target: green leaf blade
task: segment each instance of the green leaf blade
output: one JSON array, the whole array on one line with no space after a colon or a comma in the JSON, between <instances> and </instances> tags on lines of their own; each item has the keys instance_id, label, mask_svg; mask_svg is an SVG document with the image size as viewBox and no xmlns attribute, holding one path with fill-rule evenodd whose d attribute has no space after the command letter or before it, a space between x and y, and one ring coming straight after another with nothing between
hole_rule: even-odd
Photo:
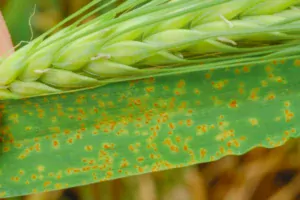
<instances>
[{"instance_id":1,"label":"green leaf blade","mask_svg":"<svg viewBox=\"0 0 300 200\"><path fill-rule=\"evenodd\" d=\"M287 60L283 63L280 59L277 62L185 74L153 78L138 81L118 83L74 93L33 98L25 100L1 101L2 124L1 128L0 187L1 197L19 196L33 193L66 188L145 173L212 161L231 154L237 155L242 154L257 146L272 148L281 145L290 138L299 136L299 118L297 112L300 106L299 84L298 74L300 69L298 60Z\"/></svg>"}]
</instances>

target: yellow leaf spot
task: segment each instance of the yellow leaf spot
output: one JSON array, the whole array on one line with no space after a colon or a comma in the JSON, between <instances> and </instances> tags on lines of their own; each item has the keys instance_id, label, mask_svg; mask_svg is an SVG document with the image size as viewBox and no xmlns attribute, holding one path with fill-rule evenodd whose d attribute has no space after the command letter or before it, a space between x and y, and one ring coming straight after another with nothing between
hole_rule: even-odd
<instances>
[{"instance_id":1,"label":"yellow leaf spot","mask_svg":"<svg viewBox=\"0 0 300 200\"><path fill-rule=\"evenodd\" d=\"M257 126L258 124L258 120L255 118L250 118L249 121L252 126Z\"/></svg>"},{"instance_id":2,"label":"yellow leaf spot","mask_svg":"<svg viewBox=\"0 0 300 200\"><path fill-rule=\"evenodd\" d=\"M298 67L300 66L300 60L298 59L297 58L294 62L294 64L297 68Z\"/></svg>"},{"instance_id":3,"label":"yellow leaf spot","mask_svg":"<svg viewBox=\"0 0 300 200\"><path fill-rule=\"evenodd\" d=\"M40 164L37 168L37 169L39 172L43 172L45 169L45 167L41 165Z\"/></svg>"}]
</instances>

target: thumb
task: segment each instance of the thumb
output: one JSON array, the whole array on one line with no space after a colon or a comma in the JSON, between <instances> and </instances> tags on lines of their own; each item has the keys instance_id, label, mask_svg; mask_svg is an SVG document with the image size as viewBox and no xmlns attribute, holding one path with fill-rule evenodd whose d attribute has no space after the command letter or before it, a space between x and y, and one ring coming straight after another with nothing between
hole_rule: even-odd
<instances>
[{"instance_id":1,"label":"thumb","mask_svg":"<svg viewBox=\"0 0 300 200\"><path fill-rule=\"evenodd\" d=\"M14 52L12 51L14 50L13 47L12 40L3 17L1 11L0 12L0 57L4 57L9 55Z\"/></svg>"}]
</instances>

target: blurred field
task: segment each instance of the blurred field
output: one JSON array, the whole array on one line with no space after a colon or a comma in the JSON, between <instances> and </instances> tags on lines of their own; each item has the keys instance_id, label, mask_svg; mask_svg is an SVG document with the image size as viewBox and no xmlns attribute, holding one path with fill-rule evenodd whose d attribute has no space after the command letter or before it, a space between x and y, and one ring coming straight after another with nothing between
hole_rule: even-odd
<instances>
[{"instance_id":1,"label":"blurred field","mask_svg":"<svg viewBox=\"0 0 300 200\"><path fill-rule=\"evenodd\" d=\"M72 189L10 199L14 200L107 200L253 200L295 200L300 199L300 140L294 140L281 147L270 150L261 148L255 149L243 156L229 156L215 162L179 169L121 179ZM0 7L3 12L12 35L15 46L22 41L30 41L32 35L28 22L32 14L31 22L35 37L52 27L57 23L77 10L91 0L0 0ZM34 10L35 4L37 5L35 13Z\"/></svg>"}]
</instances>

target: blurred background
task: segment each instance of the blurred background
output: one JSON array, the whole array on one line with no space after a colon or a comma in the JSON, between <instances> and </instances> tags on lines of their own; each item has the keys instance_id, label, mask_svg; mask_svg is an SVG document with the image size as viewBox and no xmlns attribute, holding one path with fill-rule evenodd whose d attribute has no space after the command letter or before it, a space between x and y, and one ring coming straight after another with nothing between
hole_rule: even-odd
<instances>
[{"instance_id":1,"label":"blurred background","mask_svg":"<svg viewBox=\"0 0 300 200\"><path fill-rule=\"evenodd\" d=\"M201 164L185 168L172 170L126 178L64 190L27 196L25 197L11 198L11 200L120 200L253 200L300 200L300 140L291 140L285 145L279 148L271 149L257 148L242 156L227 156L220 160L210 163ZM16 45L23 41L29 41L46 31L63 19L76 11L92 0L0 0L0 8L3 13L12 36L13 42ZM32 36L31 28L34 31ZM93 19L93 15L88 19ZM122 2L121 0L114 4Z\"/></svg>"}]
</instances>

